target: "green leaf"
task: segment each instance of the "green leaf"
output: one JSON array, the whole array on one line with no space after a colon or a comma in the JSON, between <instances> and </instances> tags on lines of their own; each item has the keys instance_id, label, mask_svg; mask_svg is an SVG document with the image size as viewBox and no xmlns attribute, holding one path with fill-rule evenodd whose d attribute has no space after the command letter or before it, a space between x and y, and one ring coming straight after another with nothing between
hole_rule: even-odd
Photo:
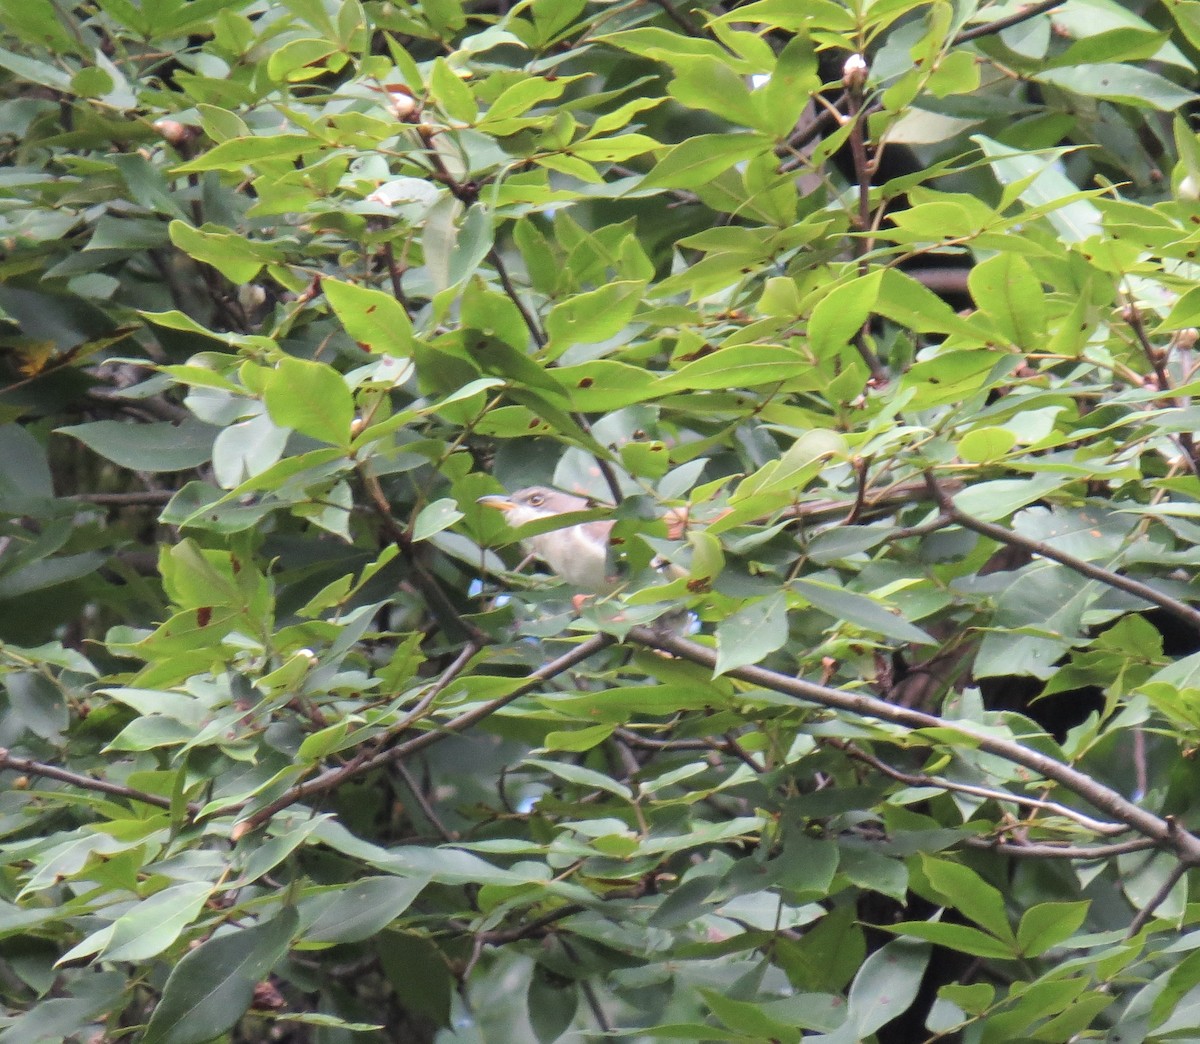
<instances>
[{"instance_id":1,"label":"green leaf","mask_svg":"<svg viewBox=\"0 0 1200 1044\"><path fill-rule=\"evenodd\" d=\"M720 675L741 666L758 663L769 654L782 647L787 639L788 625L786 603L781 593L753 602L722 620L716 627L717 647L717 660L713 675Z\"/></svg>"},{"instance_id":2,"label":"green leaf","mask_svg":"<svg viewBox=\"0 0 1200 1044\"><path fill-rule=\"evenodd\" d=\"M958 455L962 460L973 463L979 463L1000 460L1016 445L1016 434L1005 428L991 427L973 429L958 441Z\"/></svg>"},{"instance_id":3,"label":"green leaf","mask_svg":"<svg viewBox=\"0 0 1200 1044\"><path fill-rule=\"evenodd\" d=\"M443 58L439 57L434 62L429 82L433 98L442 109L453 119L469 124L474 122L478 113L476 102L471 90Z\"/></svg>"},{"instance_id":4,"label":"green leaf","mask_svg":"<svg viewBox=\"0 0 1200 1044\"><path fill-rule=\"evenodd\" d=\"M918 921L904 921L885 927L889 930L908 937L921 939L971 956L996 959L1010 959L1015 956L1011 947L985 932L963 925Z\"/></svg>"},{"instance_id":5,"label":"green leaf","mask_svg":"<svg viewBox=\"0 0 1200 1044\"><path fill-rule=\"evenodd\" d=\"M102 959L116 961L143 961L164 951L200 913L213 890L213 886L206 882L189 882L166 888L143 901L115 921L111 935L100 955Z\"/></svg>"},{"instance_id":6,"label":"green leaf","mask_svg":"<svg viewBox=\"0 0 1200 1044\"><path fill-rule=\"evenodd\" d=\"M726 1026L753 1039L786 1042L798 1042L803 1038L799 1027L788 1025L771 1018L765 1013L761 1004L737 1000L726 996L716 990L704 989L699 992L712 1013Z\"/></svg>"},{"instance_id":7,"label":"green leaf","mask_svg":"<svg viewBox=\"0 0 1200 1044\"><path fill-rule=\"evenodd\" d=\"M872 314L883 273L877 271L868 276L856 278L835 288L816 304L809 321L809 339L813 351L819 359L836 358L838 354L864 326Z\"/></svg>"},{"instance_id":8,"label":"green leaf","mask_svg":"<svg viewBox=\"0 0 1200 1044\"><path fill-rule=\"evenodd\" d=\"M1018 254L1001 253L975 266L969 274L969 288L977 306L987 313L1011 344L1026 351L1036 350L1045 340L1045 297L1041 284L1027 261Z\"/></svg>"},{"instance_id":9,"label":"green leaf","mask_svg":"<svg viewBox=\"0 0 1200 1044\"><path fill-rule=\"evenodd\" d=\"M414 542L425 540L437 533L450 527L465 517L462 512L458 510L456 501L450 498L443 498L429 504L422 509L414 522L412 536Z\"/></svg>"},{"instance_id":10,"label":"green leaf","mask_svg":"<svg viewBox=\"0 0 1200 1044\"><path fill-rule=\"evenodd\" d=\"M289 428L321 441L348 448L352 437L351 426L354 416L354 400L342 376L326 364L284 356L267 375L264 392L264 402L273 421L279 426Z\"/></svg>"},{"instance_id":11,"label":"green leaf","mask_svg":"<svg viewBox=\"0 0 1200 1044\"><path fill-rule=\"evenodd\" d=\"M348 335L366 350L403 358L410 357L413 344L413 328L405 309L394 296L378 290L326 278L322 283L322 290Z\"/></svg>"},{"instance_id":12,"label":"green leaf","mask_svg":"<svg viewBox=\"0 0 1200 1044\"><path fill-rule=\"evenodd\" d=\"M672 61L677 72L668 89L670 94L684 105L710 111L731 123L753 128L769 133L772 129L772 121L764 116L742 77L732 70L725 61L705 55L689 56L679 55Z\"/></svg>"},{"instance_id":13,"label":"green leaf","mask_svg":"<svg viewBox=\"0 0 1200 1044\"><path fill-rule=\"evenodd\" d=\"M999 939L1011 942L1014 938L1006 911L1004 898L1000 891L983 880L976 872L961 864L924 855L921 861L922 870L929 882L942 898L946 905L955 908Z\"/></svg>"},{"instance_id":14,"label":"green leaf","mask_svg":"<svg viewBox=\"0 0 1200 1044\"><path fill-rule=\"evenodd\" d=\"M656 395L689 390L705 390L750 387L800 380L798 386L815 387L820 384L820 377L807 354L795 349L776 345L732 345L686 364L677 371L660 376L652 387Z\"/></svg>"},{"instance_id":15,"label":"green leaf","mask_svg":"<svg viewBox=\"0 0 1200 1044\"><path fill-rule=\"evenodd\" d=\"M767 152L771 146L769 137L752 134L703 134L673 146L640 183L641 189L658 188L695 188L707 183L736 164Z\"/></svg>"},{"instance_id":16,"label":"green leaf","mask_svg":"<svg viewBox=\"0 0 1200 1044\"><path fill-rule=\"evenodd\" d=\"M583 751L590 750L606 740L612 733L615 726L611 724L601 724L568 731L554 731L547 733L542 742L543 749L550 751L558 750L565 751Z\"/></svg>"},{"instance_id":17,"label":"green leaf","mask_svg":"<svg viewBox=\"0 0 1200 1044\"><path fill-rule=\"evenodd\" d=\"M598 789L628 800L632 799L632 791L626 786L602 773L579 766L533 758L526 758L523 764L542 769L572 784L590 789Z\"/></svg>"},{"instance_id":18,"label":"green leaf","mask_svg":"<svg viewBox=\"0 0 1200 1044\"><path fill-rule=\"evenodd\" d=\"M215 268L233 283L248 283L257 276L266 262L277 258L276 252L235 233L215 231L209 226L197 229L180 220L173 220L168 226L171 242L186 254Z\"/></svg>"},{"instance_id":19,"label":"green leaf","mask_svg":"<svg viewBox=\"0 0 1200 1044\"><path fill-rule=\"evenodd\" d=\"M1196 99L1196 93L1180 87L1164 77L1133 65L1104 63L1041 71L1030 77L1036 81L1054 85L1074 93L1100 98L1132 106L1150 108L1173 113Z\"/></svg>"},{"instance_id":20,"label":"green leaf","mask_svg":"<svg viewBox=\"0 0 1200 1044\"><path fill-rule=\"evenodd\" d=\"M866 595L816 581L796 579L789 585L815 607L837 619L899 641L920 644L937 644L935 640L923 630L908 622L884 604Z\"/></svg>"},{"instance_id":21,"label":"green leaf","mask_svg":"<svg viewBox=\"0 0 1200 1044\"><path fill-rule=\"evenodd\" d=\"M359 879L350 884L301 901L298 912L301 922L307 924L300 935L304 942L333 944L357 942L377 935L408 908L428 883L428 879L420 876L412 877L377 876Z\"/></svg>"},{"instance_id":22,"label":"green leaf","mask_svg":"<svg viewBox=\"0 0 1200 1044\"><path fill-rule=\"evenodd\" d=\"M846 1025L854 1031L852 1039L841 1033L843 1039L865 1040L878 1029L906 1011L916 996L930 953L930 946L895 939L873 953L863 964L850 987Z\"/></svg>"},{"instance_id":23,"label":"green leaf","mask_svg":"<svg viewBox=\"0 0 1200 1044\"><path fill-rule=\"evenodd\" d=\"M1017 933L1017 942L1021 954L1026 957L1036 957L1070 938L1083 924L1090 906L1090 900L1073 902L1045 902L1031 907L1022 915Z\"/></svg>"},{"instance_id":24,"label":"green leaf","mask_svg":"<svg viewBox=\"0 0 1200 1044\"><path fill-rule=\"evenodd\" d=\"M548 358L555 358L573 344L589 344L605 341L621 332L629 322L639 305L646 284L642 281L617 281L593 291L575 295L552 309L546 319L546 332L550 340L547 350Z\"/></svg>"},{"instance_id":25,"label":"green leaf","mask_svg":"<svg viewBox=\"0 0 1200 1044\"><path fill-rule=\"evenodd\" d=\"M314 151L320 144L307 135L287 134L276 134L236 138L223 142L192 160L176 167L172 173L181 174L211 171L241 172L245 167L265 161L278 160L293 160L306 151Z\"/></svg>"},{"instance_id":26,"label":"green leaf","mask_svg":"<svg viewBox=\"0 0 1200 1044\"><path fill-rule=\"evenodd\" d=\"M169 422L131 423L109 420L55 428L56 433L72 436L103 457L123 467L139 471L156 472L182 471L200 466L211 459L213 442L220 429L196 420L189 419L177 424Z\"/></svg>"},{"instance_id":27,"label":"green leaf","mask_svg":"<svg viewBox=\"0 0 1200 1044\"><path fill-rule=\"evenodd\" d=\"M233 928L215 936L183 957L171 972L142 1039L145 1044L202 1044L232 1028L250 1006L255 988L285 956L299 921L295 908L285 907L274 918L247 928Z\"/></svg>"}]
</instances>

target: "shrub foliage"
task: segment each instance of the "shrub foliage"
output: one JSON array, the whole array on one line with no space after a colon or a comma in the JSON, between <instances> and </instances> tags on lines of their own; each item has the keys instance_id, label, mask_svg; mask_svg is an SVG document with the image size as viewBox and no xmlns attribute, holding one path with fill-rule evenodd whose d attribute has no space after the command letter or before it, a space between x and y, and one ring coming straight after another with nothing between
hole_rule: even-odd
<instances>
[{"instance_id":1,"label":"shrub foliage","mask_svg":"<svg viewBox=\"0 0 1200 1044\"><path fill-rule=\"evenodd\" d=\"M1200 457L1196 442L1200 142L1192 130L1200 3L941 0L413 0L97 0L79 5L0 0L0 489L5 509L0 560L0 1044L47 1040L234 1041L680 1039L745 1041L1170 1040L1200 1025L1196 903L1200 613L1191 576L1200 556ZM610 519L619 590L583 601L538 567L520 569L520 536L477 498L538 483L592 497L582 520Z\"/></svg>"}]
</instances>

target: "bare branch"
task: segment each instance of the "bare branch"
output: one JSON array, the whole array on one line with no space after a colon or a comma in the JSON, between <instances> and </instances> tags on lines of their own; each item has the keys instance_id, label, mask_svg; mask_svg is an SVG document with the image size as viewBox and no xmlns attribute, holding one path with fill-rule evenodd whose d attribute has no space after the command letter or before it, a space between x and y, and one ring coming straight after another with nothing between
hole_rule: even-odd
<instances>
[{"instance_id":1,"label":"bare branch","mask_svg":"<svg viewBox=\"0 0 1200 1044\"><path fill-rule=\"evenodd\" d=\"M967 837L963 842L970 847L988 850L1019 858L1055 858L1085 861L1107 859L1120 855L1149 850L1157 847L1153 840L1144 838L1104 845L1078 846L1070 844L1040 843L1017 841L1005 841L980 837Z\"/></svg>"}]
</instances>

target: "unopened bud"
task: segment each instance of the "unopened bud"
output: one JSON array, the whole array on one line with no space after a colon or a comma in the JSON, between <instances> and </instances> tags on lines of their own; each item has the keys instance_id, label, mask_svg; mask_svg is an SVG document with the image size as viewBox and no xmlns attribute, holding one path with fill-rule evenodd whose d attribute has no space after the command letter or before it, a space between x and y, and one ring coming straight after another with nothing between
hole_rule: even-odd
<instances>
[{"instance_id":1,"label":"unopened bud","mask_svg":"<svg viewBox=\"0 0 1200 1044\"><path fill-rule=\"evenodd\" d=\"M1200 338L1200 332L1195 328L1185 328L1176 332L1172 339L1172 346L1177 349L1186 350L1192 349Z\"/></svg>"},{"instance_id":2,"label":"unopened bud","mask_svg":"<svg viewBox=\"0 0 1200 1044\"><path fill-rule=\"evenodd\" d=\"M420 108L419 103L411 90L404 85L388 85L386 89L388 100L388 105L393 114L400 120L406 120Z\"/></svg>"},{"instance_id":3,"label":"unopened bud","mask_svg":"<svg viewBox=\"0 0 1200 1044\"><path fill-rule=\"evenodd\" d=\"M252 311L262 306L266 300L266 293L263 288L255 284L242 284L237 291L238 301L242 308L248 311Z\"/></svg>"},{"instance_id":4,"label":"unopened bud","mask_svg":"<svg viewBox=\"0 0 1200 1044\"><path fill-rule=\"evenodd\" d=\"M153 124L163 138L170 143L177 146L182 144L187 140L191 133L190 129L179 121L167 118L162 118Z\"/></svg>"},{"instance_id":5,"label":"unopened bud","mask_svg":"<svg viewBox=\"0 0 1200 1044\"><path fill-rule=\"evenodd\" d=\"M843 85L852 90L860 89L866 82L869 70L868 64L861 54L851 54L844 64L843 69Z\"/></svg>"}]
</instances>

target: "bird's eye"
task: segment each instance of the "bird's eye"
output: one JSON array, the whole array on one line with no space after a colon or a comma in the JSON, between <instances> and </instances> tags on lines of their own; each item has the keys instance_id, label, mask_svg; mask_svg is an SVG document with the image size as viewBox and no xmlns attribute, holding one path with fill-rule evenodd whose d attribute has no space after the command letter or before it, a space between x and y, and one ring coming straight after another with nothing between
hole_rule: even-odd
<instances>
[{"instance_id":1,"label":"bird's eye","mask_svg":"<svg viewBox=\"0 0 1200 1044\"><path fill-rule=\"evenodd\" d=\"M529 502L533 507L541 506L545 499L543 495L539 494L535 494L529 497Z\"/></svg>"}]
</instances>

